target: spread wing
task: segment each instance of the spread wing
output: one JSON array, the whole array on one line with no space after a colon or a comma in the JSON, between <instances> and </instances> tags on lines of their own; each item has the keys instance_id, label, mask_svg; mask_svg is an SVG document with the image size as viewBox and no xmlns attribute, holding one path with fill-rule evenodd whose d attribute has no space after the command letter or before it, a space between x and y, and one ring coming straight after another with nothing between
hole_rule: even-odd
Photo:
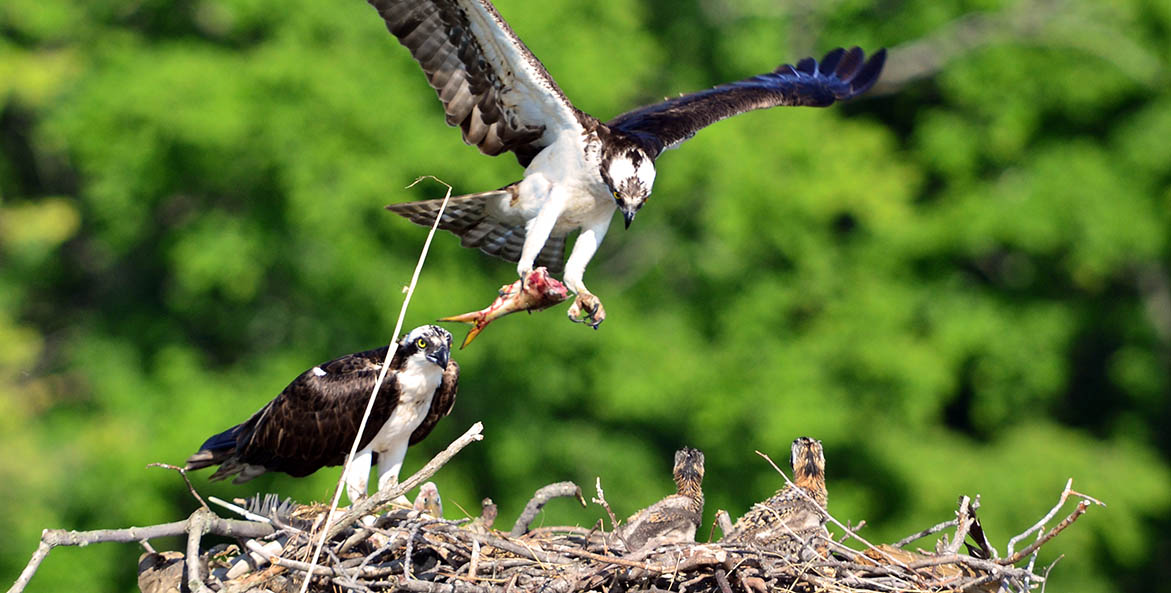
<instances>
[{"instance_id":1,"label":"spread wing","mask_svg":"<svg viewBox=\"0 0 1171 593\"><path fill-rule=\"evenodd\" d=\"M421 423L412 433L408 445L415 445L426 437L440 420L451 412L457 395L459 375L459 364L453 360L449 360L441 381L433 396L428 413Z\"/></svg>"},{"instance_id":2,"label":"spread wing","mask_svg":"<svg viewBox=\"0 0 1171 593\"><path fill-rule=\"evenodd\" d=\"M849 99L866 91L877 81L885 60L885 50L880 50L865 62L863 51L856 47L847 51L839 48L827 53L820 63L812 58L805 58L795 65L783 64L774 71L661 102L624 113L607 123L610 128L637 137L654 149L656 155L690 138L701 129L723 119L748 111L778 106L828 106L837 101Z\"/></svg>"},{"instance_id":3,"label":"spread wing","mask_svg":"<svg viewBox=\"0 0 1171 593\"><path fill-rule=\"evenodd\" d=\"M236 440L236 458L250 465L262 466L269 471L282 471L294 476L308 475L322 467L342 464L355 437L369 397L375 385L387 347L346 356L313 368L300 375L279 395L239 428ZM389 417L397 404L395 372L386 377L367 424L359 447L367 445Z\"/></svg>"},{"instance_id":4,"label":"spread wing","mask_svg":"<svg viewBox=\"0 0 1171 593\"><path fill-rule=\"evenodd\" d=\"M460 126L465 143L476 145L484 154L495 155L512 150L523 167L561 131L568 129L580 130L582 121L593 119L575 109L541 63L529 50L487 0L368 0L380 13L388 29L414 56L443 103L448 125Z\"/></svg>"}]
</instances>

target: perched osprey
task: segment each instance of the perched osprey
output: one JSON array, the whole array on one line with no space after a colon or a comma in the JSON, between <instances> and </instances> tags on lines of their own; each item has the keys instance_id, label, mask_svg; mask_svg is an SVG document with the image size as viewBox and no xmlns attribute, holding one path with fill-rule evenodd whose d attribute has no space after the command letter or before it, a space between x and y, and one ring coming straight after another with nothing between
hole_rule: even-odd
<instances>
[{"instance_id":1,"label":"perched osprey","mask_svg":"<svg viewBox=\"0 0 1171 593\"><path fill-rule=\"evenodd\" d=\"M294 380L278 396L244 422L208 439L186 462L187 471L219 464L220 468L209 478L214 481L235 475L234 483L242 483L268 471L278 471L299 477L309 475L324 466L342 465L351 447L388 349L384 347L342 357L309 369ZM407 448L421 441L453 407L458 387L459 365L449 357L453 337L442 327L429 325L415 328L400 341L345 480L351 502L366 495L373 455L377 455L380 489L397 480Z\"/></svg>"},{"instance_id":2,"label":"perched osprey","mask_svg":"<svg viewBox=\"0 0 1171 593\"><path fill-rule=\"evenodd\" d=\"M826 552L826 540L828 533L824 526L826 521L827 491L825 481L825 460L821 442L808 437L801 437L793 441L791 448L791 463L794 474L793 483L782 488L766 501L758 504L741 518L721 541L754 545L771 551L792 555L804 560L810 559L809 550L813 550L824 556Z\"/></svg>"},{"instance_id":3,"label":"perched osprey","mask_svg":"<svg viewBox=\"0 0 1171 593\"><path fill-rule=\"evenodd\" d=\"M704 455L700 450L684 447L675 453L673 475L677 488L676 493L666 497L630 517L617 530L618 539L626 546L626 554L633 554L648 551L658 546L670 543L694 543L695 535L702 518L704 499L702 484L704 473Z\"/></svg>"},{"instance_id":4,"label":"perched osprey","mask_svg":"<svg viewBox=\"0 0 1171 593\"><path fill-rule=\"evenodd\" d=\"M447 124L460 127L465 142L492 156L511 150L525 170L523 179L498 190L452 198L439 226L461 237L461 244L516 263L522 280L538 264L560 273L567 233L580 230L564 270L565 284L578 295L569 311L570 318L597 327L606 316L600 302L582 283L585 269L606 234L615 210L621 210L627 228L649 197L655 177L654 160L666 149L674 148L706 126L739 113L776 106L825 106L864 93L878 78L885 59L885 49L865 61L862 49L834 49L818 63L811 57L773 71L629 111L605 123L575 107L542 65L487 0L369 0L385 20L388 29L413 54L444 106ZM424 226L433 224L440 199L387 206L390 210Z\"/></svg>"}]
</instances>

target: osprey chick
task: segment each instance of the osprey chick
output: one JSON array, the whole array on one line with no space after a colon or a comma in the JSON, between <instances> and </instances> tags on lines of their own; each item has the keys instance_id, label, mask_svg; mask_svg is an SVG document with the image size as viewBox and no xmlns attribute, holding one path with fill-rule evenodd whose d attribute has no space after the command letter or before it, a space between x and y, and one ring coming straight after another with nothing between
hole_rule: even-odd
<instances>
[{"instance_id":1,"label":"osprey chick","mask_svg":"<svg viewBox=\"0 0 1171 593\"><path fill-rule=\"evenodd\" d=\"M597 327L606 317L600 300L583 285L584 271L607 232L615 211L621 211L626 227L649 198L656 175L654 163L664 150L674 148L704 127L739 113L776 106L824 106L865 93L879 77L886 54L882 49L866 61L860 48L832 50L819 63L811 57L760 75L635 109L604 123L574 106L542 65L487 0L367 0L379 11L389 31L412 53L443 104L448 125L459 126L465 142L492 156L511 150L525 169L524 178L500 189L452 198L439 226L461 237L461 244L516 263L522 280L537 265L560 272L567 233L580 231L564 268L566 285L578 295L569 311L570 318ZM424 226L433 224L442 199L391 205L390 210Z\"/></svg>"},{"instance_id":2,"label":"osprey chick","mask_svg":"<svg viewBox=\"0 0 1171 593\"><path fill-rule=\"evenodd\" d=\"M617 530L618 539L626 544L628 554L633 554L671 543L692 543L702 518L704 498L701 484L704 474L704 454L697 449L683 448L675 453L673 477L677 487L677 491L633 515Z\"/></svg>"},{"instance_id":3,"label":"osprey chick","mask_svg":"<svg viewBox=\"0 0 1171 593\"><path fill-rule=\"evenodd\" d=\"M821 442L808 437L801 437L793 441L791 449L791 463L794 474L793 484L785 486L766 501L756 505L738 521L721 541L754 545L772 551L787 554L806 560L811 557L808 552L809 545L824 557L828 533L824 527L827 492L825 484L825 461Z\"/></svg>"},{"instance_id":4,"label":"osprey chick","mask_svg":"<svg viewBox=\"0 0 1171 593\"><path fill-rule=\"evenodd\" d=\"M388 349L384 347L348 355L317 366L299 375L278 396L244 422L208 439L186 462L187 471L219 464L210 481L235 476L234 483L243 483L271 470L302 477L313 473L322 467L342 465L351 447ZM380 490L397 480L407 447L420 442L453 407L458 385L459 365L449 357L453 336L440 326L429 325L415 328L399 342L345 481L351 502L366 495L373 457L377 457Z\"/></svg>"},{"instance_id":5,"label":"osprey chick","mask_svg":"<svg viewBox=\"0 0 1171 593\"><path fill-rule=\"evenodd\" d=\"M421 485L412 506L414 510L423 512L435 518L442 519L443 515L442 506L442 500L436 484L434 482L428 481Z\"/></svg>"}]
</instances>

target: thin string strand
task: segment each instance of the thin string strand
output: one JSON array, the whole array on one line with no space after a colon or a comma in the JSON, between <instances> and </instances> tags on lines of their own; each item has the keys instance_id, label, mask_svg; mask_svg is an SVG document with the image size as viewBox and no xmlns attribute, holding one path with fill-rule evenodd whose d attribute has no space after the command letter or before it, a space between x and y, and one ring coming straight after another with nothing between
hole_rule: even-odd
<instances>
[{"instance_id":1,"label":"thin string strand","mask_svg":"<svg viewBox=\"0 0 1171 593\"><path fill-rule=\"evenodd\" d=\"M355 437L339 478L325 522L321 530L321 539L316 546L299 593L306 592L313 575L331 525L352 460L355 455L379 392L388 373L390 361L397 351L397 345L404 318L429 250L433 238L451 197L452 187L434 176L427 175L418 178L406 188L412 187L424 179L429 178L445 186L447 190L434 222L426 238L404 298L389 346L378 377L369 399Z\"/></svg>"}]
</instances>

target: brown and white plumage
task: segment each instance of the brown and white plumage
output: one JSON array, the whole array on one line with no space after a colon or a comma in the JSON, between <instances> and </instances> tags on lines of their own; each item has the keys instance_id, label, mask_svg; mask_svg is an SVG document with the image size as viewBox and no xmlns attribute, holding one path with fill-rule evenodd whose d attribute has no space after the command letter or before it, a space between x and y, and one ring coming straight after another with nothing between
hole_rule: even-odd
<instances>
[{"instance_id":1,"label":"brown and white plumage","mask_svg":"<svg viewBox=\"0 0 1171 593\"><path fill-rule=\"evenodd\" d=\"M271 470L299 477L308 475L325 466L342 465L349 451L388 350L384 347L341 357L309 369L296 378L278 396L244 422L208 439L187 461L186 469L193 470L215 465L221 466L208 479L217 480L235 476L234 483L242 483ZM380 487L397 478L407 446L420 442L453 407L458 387L459 364L450 359L451 334L437 326L422 326L411 331L400 341L374 405L347 478L347 490L352 500L365 494L373 456L378 457Z\"/></svg>"},{"instance_id":2,"label":"brown and white plumage","mask_svg":"<svg viewBox=\"0 0 1171 593\"><path fill-rule=\"evenodd\" d=\"M624 544L629 555L671 543L694 543L696 531L701 521L704 501L702 482L704 474L704 457L701 451L689 447L676 451L673 473L677 491L631 516L617 531L618 540Z\"/></svg>"},{"instance_id":3,"label":"brown and white plumage","mask_svg":"<svg viewBox=\"0 0 1171 593\"><path fill-rule=\"evenodd\" d=\"M522 166L528 166L535 154L552 143L559 128L579 126L579 114L541 63L515 34L489 1L484 0L440 1L398 0L368 0L385 21L388 30L411 52L444 106L447 124L460 127L465 142L478 147L484 154L495 155L512 150Z\"/></svg>"},{"instance_id":4,"label":"brown and white plumage","mask_svg":"<svg viewBox=\"0 0 1171 593\"><path fill-rule=\"evenodd\" d=\"M569 316L597 327L606 316L600 302L584 285L584 271L608 231L615 210L621 210L627 228L650 194L655 178L654 159L708 125L745 111L783 105L821 107L862 94L878 79L886 54L881 50L866 61L860 49L830 51L820 63L811 58L760 75L632 110L606 123L574 107L544 67L487 0L368 0L383 18L389 31L412 53L443 105L448 124L460 127L464 140L490 156L512 151L526 171L523 179L496 191L455 197L439 226L460 236L462 244L517 263L517 273L522 279L537 265L560 272L566 234L580 230L565 266L565 284L578 295ZM416 223L430 225L438 212L438 199L387 207Z\"/></svg>"},{"instance_id":5,"label":"brown and white plumage","mask_svg":"<svg viewBox=\"0 0 1171 593\"><path fill-rule=\"evenodd\" d=\"M825 528L827 496L824 470L825 464L822 446L819 441L802 436L792 443L791 460L794 476L793 483L784 487L763 503L758 503L735 524L730 532L721 541L755 546L803 559L811 558L810 549L824 556L825 543L828 533Z\"/></svg>"}]
</instances>

